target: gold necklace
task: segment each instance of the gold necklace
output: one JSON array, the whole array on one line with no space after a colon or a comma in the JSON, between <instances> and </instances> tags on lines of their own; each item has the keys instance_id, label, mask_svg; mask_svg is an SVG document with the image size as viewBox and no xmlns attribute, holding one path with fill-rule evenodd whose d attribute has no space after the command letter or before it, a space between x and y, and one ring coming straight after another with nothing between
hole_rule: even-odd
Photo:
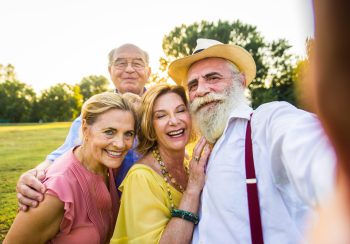
<instances>
[{"instance_id":1,"label":"gold necklace","mask_svg":"<svg viewBox=\"0 0 350 244\"><path fill-rule=\"evenodd\" d=\"M163 178L167 185L167 191L170 204L171 208L171 211L175 210L174 209L174 204L171 191L170 188L170 184L168 180L168 172L163 161L162 161L158 148L154 148L152 152L153 156L159 164L161 168L161 171Z\"/></svg>"},{"instance_id":2,"label":"gold necklace","mask_svg":"<svg viewBox=\"0 0 350 244\"><path fill-rule=\"evenodd\" d=\"M171 175L169 171L166 167L164 162L162 161L158 148L154 148L152 152L154 157L157 161L159 164L161 168L161 172L163 177L166 182L168 182L168 180L181 192L183 193L185 189L184 188L183 186L178 183L177 182L175 178ZM186 173L188 174L187 170Z\"/></svg>"}]
</instances>

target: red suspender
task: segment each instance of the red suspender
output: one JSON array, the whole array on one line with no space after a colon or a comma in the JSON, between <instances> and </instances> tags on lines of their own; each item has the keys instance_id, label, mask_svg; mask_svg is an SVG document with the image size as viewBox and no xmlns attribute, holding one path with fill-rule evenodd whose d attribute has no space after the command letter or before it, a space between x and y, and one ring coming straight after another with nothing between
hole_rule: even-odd
<instances>
[{"instance_id":1,"label":"red suspender","mask_svg":"<svg viewBox=\"0 0 350 244\"><path fill-rule=\"evenodd\" d=\"M258 194L257 183L254 166L253 152L252 148L251 129L251 120L249 120L247 126L246 130L245 149L245 157L246 179L247 193L249 213L250 228L251 234L252 244L263 244L263 237L260 210Z\"/></svg>"}]
</instances>

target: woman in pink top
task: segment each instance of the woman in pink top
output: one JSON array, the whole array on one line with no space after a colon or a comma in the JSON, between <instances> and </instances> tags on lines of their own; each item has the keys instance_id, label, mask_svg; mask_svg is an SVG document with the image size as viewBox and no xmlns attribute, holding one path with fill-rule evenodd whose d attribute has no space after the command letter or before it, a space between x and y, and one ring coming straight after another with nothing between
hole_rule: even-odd
<instances>
[{"instance_id":1,"label":"woman in pink top","mask_svg":"<svg viewBox=\"0 0 350 244\"><path fill-rule=\"evenodd\" d=\"M77 146L62 156L57 163L48 168L44 183L47 189L43 202L36 208L32 208L27 212L20 211L16 217L3 243L108 243L113 232L119 207L119 199L114 181L119 167L128 151L132 146L136 129L136 114L131 104L121 95L113 93L103 93L92 97L84 103L82 110L82 132L83 142L81 146Z\"/></svg>"}]
</instances>

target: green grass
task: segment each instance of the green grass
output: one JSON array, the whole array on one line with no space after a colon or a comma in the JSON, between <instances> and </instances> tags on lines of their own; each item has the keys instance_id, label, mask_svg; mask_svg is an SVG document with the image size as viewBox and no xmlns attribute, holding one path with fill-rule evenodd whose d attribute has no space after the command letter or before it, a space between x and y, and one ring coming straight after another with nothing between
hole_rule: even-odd
<instances>
[{"instance_id":1,"label":"green grass","mask_svg":"<svg viewBox=\"0 0 350 244\"><path fill-rule=\"evenodd\" d=\"M62 123L30 124L4 124L0 126L0 243L3 240L8 230L12 223L17 211L17 206L16 191L15 189L17 180L22 173L34 167L45 159L46 155L62 144L69 130L70 122L66 122Z\"/></svg>"}]
</instances>

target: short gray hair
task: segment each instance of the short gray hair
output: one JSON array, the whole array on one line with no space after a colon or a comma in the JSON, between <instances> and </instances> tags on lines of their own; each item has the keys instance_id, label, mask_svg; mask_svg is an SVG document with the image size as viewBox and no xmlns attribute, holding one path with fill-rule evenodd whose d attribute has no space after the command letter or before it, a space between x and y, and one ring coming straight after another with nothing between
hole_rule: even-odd
<instances>
[{"instance_id":1,"label":"short gray hair","mask_svg":"<svg viewBox=\"0 0 350 244\"><path fill-rule=\"evenodd\" d=\"M118 47L114 48L109 52L108 57L108 66L110 67L112 64L114 60L113 61L114 54L117 50L125 46L132 46L140 51L143 55L145 59L147 67L149 64L149 54L145 51L137 46L136 45L127 43L128 44L124 44Z\"/></svg>"}]
</instances>

